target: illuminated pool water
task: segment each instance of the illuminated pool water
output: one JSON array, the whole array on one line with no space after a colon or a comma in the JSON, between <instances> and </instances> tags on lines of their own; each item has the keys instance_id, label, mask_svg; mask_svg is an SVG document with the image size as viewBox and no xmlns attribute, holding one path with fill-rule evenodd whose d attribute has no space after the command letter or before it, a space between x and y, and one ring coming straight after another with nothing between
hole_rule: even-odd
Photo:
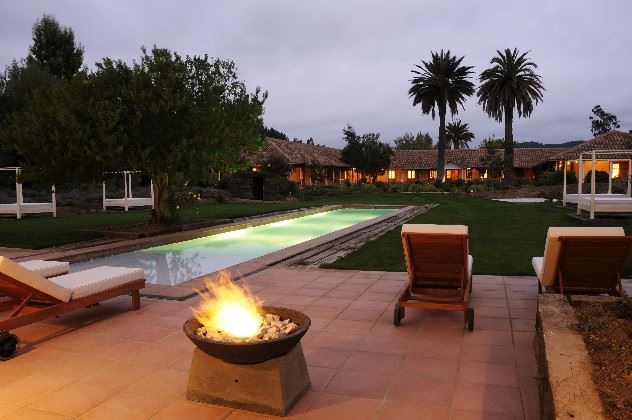
<instances>
[{"instance_id":1,"label":"illuminated pool water","mask_svg":"<svg viewBox=\"0 0 632 420\"><path fill-rule=\"evenodd\" d=\"M267 254L304 242L365 221L393 212L395 209L371 209L345 208L334 210L213 235L195 239L92 260L71 265L71 272L103 265L143 268L148 283L174 285Z\"/></svg>"}]
</instances>

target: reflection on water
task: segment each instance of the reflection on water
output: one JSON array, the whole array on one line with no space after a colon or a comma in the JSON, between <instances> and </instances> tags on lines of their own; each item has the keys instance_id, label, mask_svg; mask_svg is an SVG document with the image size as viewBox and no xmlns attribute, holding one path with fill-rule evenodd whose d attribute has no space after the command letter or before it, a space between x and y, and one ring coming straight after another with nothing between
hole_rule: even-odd
<instances>
[{"instance_id":1,"label":"reflection on water","mask_svg":"<svg viewBox=\"0 0 632 420\"><path fill-rule=\"evenodd\" d=\"M391 212L394 209L340 209L267 224L156 247L75 264L71 266L72 272L102 265L121 266L139 268L144 270L147 282L157 284L174 285L284 248L301 243Z\"/></svg>"}]
</instances>

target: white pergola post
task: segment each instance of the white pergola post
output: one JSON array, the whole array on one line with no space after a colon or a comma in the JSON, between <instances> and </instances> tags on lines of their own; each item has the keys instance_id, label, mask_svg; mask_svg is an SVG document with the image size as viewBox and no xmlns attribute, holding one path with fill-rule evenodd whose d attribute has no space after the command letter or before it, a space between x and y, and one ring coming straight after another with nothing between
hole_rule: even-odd
<instances>
[{"instance_id":1,"label":"white pergola post","mask_svg":"<svg viewBox=\"0 0 632 420\"><path fill-rule=\"evenodd\" d=\"M133 198L132 189L132 174L130 171L128 174L129 181L128 182L128 196L129 198Z\"/></svg>"},{"instance_id":2,"label":"white pergola post","mask_svg":"<svg viewBox=\"0 0 632 420\"><path fill-rule=\"evenodd\" d=\"M567 206L566 205L567 193L567 177L566 164L566 160L564 160L563 163L563 169L562 167L563 173L563 207Z\"/></svg>"},{"instance_id":3,"label":"white pergola post","mask_svg":"<svg viewBox=\"0 0 632 420\"><path fill-rule=\"evenodd\" d=\"M152 210L154 210L154 190L153 179L150 179L150 195L152 203L151 206Z\"/></svg>"},{"instance_id":4,"label":"white pergola post","mask_svg":"<svg viewBox=\"0 0 632 420\"><path fill-rule=\"evenodd\" d=\"M20 171L19 169L16 169L16 215L17 219L21 219L22 215L22 208L23 198L22 185L19 181L19 177Z\"/></svg>"},{"instance_id":5,"label":"white pergola post","mask_svg":"<svg viewBox=\"0 0 632 420\"><path fill-rule=\"evenodd\" d=\"M610 159L609 164L609 173L608 171L609 176L608 189L608 194L611 194L612 192L612 175L613 167L613 163Z\"/></svg>"},{"instance_id":6,"label":"white pergola post","mask_svg":"<svg viewBox=\"0 0 632 420\"><path fill-rule=\"evenodd\" d=\"M106 186L105 181L103 181L102 186L102 207L105 212L106 209Z\"/></svg>"},{"instance_id":7,"label":"white pergola post","mask_svg":"<svg viewBox=\"0 0 632 420\"><path fill-rule=\"evenodd\" d=\"M128 187L128 182L127 172L125 171L123 172L124 178L124 209L127 213L128 209L128 193L127 195Z\"/></svg>"},{"instance_id":8,"label":"white pergola post","mask_svg":"<svg viewBox=\"0 0 632 420\"><path fill-rule=\"evenodd\" d=\"M580 153L580 156L578 161L579 167L578 171L579 173L578 181L577 202L577 209L576 214L579 215L581 214L581 205L582 187L584 175L584 167L583 154Z\"/></svg>"},{"instance_id":9,"label":"white pergola post","mask_svg":"<svg viewBox=\"0 0 632 420\"><path fill-rule=\"evenodd\" d=\"M52 197L52 207L53 217L56 217L56 190L55 185L52 185L51 193Z\"/></svg>"},{"instance_id":10,"label":"white pergola post","mask_svg":"<svg viewBox=\"0 0 632 420\"><path fill-rule=\"evenodd\" d=\"M631 181L632 181L631 177L632 173L632 160L629 159L628 162L627 181L628 179L627 192L627 196L630 197L631 197L632 190L631 186L632 187Z\"/></svg>"},{"instance_id":11,"label":"white pergola post","mask_svg":"<svg viewBox=\"0 0 632 420\"><path fill-rule=\"evenodd\" d=\"M595 190L596 172L595 170L596 166L596 159L595 152L593 149L592 154L592 159L591 182L591 188L590 211L590 220L593 220L595 215Z\"/></svg>"}]
</instances>

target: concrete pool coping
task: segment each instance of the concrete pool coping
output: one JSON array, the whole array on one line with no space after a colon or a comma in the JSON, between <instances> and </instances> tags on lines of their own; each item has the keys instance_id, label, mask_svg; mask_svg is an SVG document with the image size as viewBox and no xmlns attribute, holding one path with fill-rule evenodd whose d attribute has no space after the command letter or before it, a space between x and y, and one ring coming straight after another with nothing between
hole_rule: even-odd
<instances>
[{"instance_id":1,"label":"concrete pool coping","mask_svg":"<svg viewBox=\"0 0 632 420\"><path fill-rule=\"evenodd\" d=\"M51 252L15 259L20 262L30 259L61 260L75 263L94 259L138 250L151 247L179 242L231 231L275 222L343 208L385 208L397 209L392 212L348 227L296 245L231 266L220 271L227 270L236 278L245 277L261 271L290 258L333 240L339 239L370 226L387 221L392 218L416 208L418 206L384 205L330 205L312 208L306 208L268 215L256 216L228 224L144 238L123 240L110 243L95 245L69 250L52 250ZM205 289L204 279L212 278L217 275L219 271L215 271L192 279L176 285L147 284L141 295L147 297L180 300L186 300L196 295L195 290Z\"/></svg>"}]
</instances>

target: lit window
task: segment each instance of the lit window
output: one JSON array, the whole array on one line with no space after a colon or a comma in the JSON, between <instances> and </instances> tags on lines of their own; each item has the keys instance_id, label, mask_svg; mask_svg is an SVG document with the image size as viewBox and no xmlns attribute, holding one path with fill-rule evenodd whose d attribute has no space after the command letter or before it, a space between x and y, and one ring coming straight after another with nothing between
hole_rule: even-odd
<instances>
[{"instance_id":1,"label":"lit window","mask_svg":"<svg viewBox=\"0 0 632 420\"><path fill-rule=\"evenodd\" d=\"M410 179L415 179L416 177L416 171L414 170L408 170L407 173L407 178Z\"/></svg>"},{"instance_id":2,"label":"lit window","mask_svg":"<svg viewBox=\"0 0 632 420\"><path fill-rule=\"evenodd\" d=\"M394 180L396 176L396 171L394 170L388 170L388 179L390 180Z\"/></svg>"},{"instance_id":3,"label":"lit window","mask_svg":"<svg viewBox=\"0 0 632 420\"><path fill-rule=\"evenodd\" d=\"M259 170L255 167L253 167L252 170L253 172L257 172Z\"/></svg>"},{"instance_id":4,"label":"lit window","mask_svg":"<svg viewBox=\"0 0 632 420\"><path fill-rule=\"evenodd\" d=\"M472 168L466 168L466 176L469 180L469 178L473 178L473 173Z\"/></svg>"},{"instance_id":5,"label":"lit window","mask_svg":"<svg viewBox=\"0 0 632 420\"><path fill-rule=\"evenodd\" d=\"M612 166L612 178L618 178L620 175L620 164L618 163L613 163Z\"/></svg>"},{"instance_id":6,"label":"lit window","mask_svg":"<svg viewBox=\"0 0 632 420\"><path fill-rule=\"evenodd\" d=\"M437 170L430 170L429 177L430 175L430 179L436 179L437 175Z\"/></svg>"}]
</instances>

